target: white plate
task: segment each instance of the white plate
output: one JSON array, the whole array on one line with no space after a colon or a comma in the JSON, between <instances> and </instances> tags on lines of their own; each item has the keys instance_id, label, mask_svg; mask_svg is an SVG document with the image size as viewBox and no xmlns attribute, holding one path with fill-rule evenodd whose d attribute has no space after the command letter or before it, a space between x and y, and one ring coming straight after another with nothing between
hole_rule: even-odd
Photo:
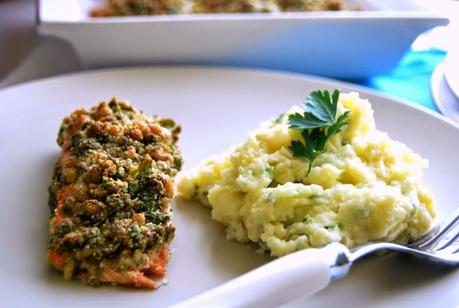
<instances>
[{"instance_id":1,"label":"white plate","mask_svg":"<svg viewBox=\"0 0 459 308\"><path fill-rule=\"evenodd\" d=\"M178 199L174 204L177 233L172 246L174 252L169 265L169 284L156 291L141 291L112 287L93 288L76 281L66 281L46 265L47 223L49 216L47 205L47 190L53 165L60 153L55 141L61 119L77 107L88 107L113 96L129 100L147 113L174 117L184 127L181 142L186 170L205 158L245 139L248 132L257 127L259 122L275 116L295 104L299 104L311 90L338 87L345 91L356 89L373 103L378 127L409 146L430 160L431 166L426 173L425 182L434 191L441 216L457 207L459 198L459 165L456 160L459 149L459 127L441 116L348 84L310 77L263 72L221 69L179 68L138 68L88 72L43 80L9 88L0 92L0 197L0 236L1 240L0 273L1 306L58 307L160 307L192 296L224 282L266 262L269 258L255 253L254 247L226 240L221 226L211 220L209 210L198 204ZM377 306L448 307L459 303L459 273L420 262L414 259L387 255L383 257L368 258L354 267L349 276L303 302L313 307L326 307Z\"/></svg>"},{"instance_id":2,"label":"white plate","mask_svg":"<svg viewBox=\"0 0 459 308\"><path fill-rule=\"evenodd\" d=\"M445 70L445 62L438 65L434 71L431 77L431 88L432 96L437 106L442 113L449 118L459 123L459 97L456 97L449 86L444 72Z\"/></svg>"},{"instance_id":3,"label":"white plate","mask_svg":"<svg viewBox=\"0 0 459 308\"><path fill-rule=\"evenodd\" d=\"M54 36L69 41L80 56L85 66L92 67L154 63L225 65L266 68L303 72L341 78L362 78L386 72L395 66L418 35L434 27L447 24L449 20L423 8L423 2L430 2L439 0L347 0L352 4L362 5L363 11L279 13L275 14L253 13L233 14L209 14L96 18L87 17L91 8L103 4L105 0L41 0L38 12L38 30L41 34Z\"/></svg>"},{"instance_id":4,"label":"white plate","mask_svg":"<svg viewBox=\"0 0 459 308\"><path fill-rule=\"evenodd\" d=\"M452 45L445 59L444 64L444 76L447 83L450 89L457 99L459 99L459 45ZM459 30L459 27L456 28ZM459 14L458 17L459 19Z\"/></svg>"}]
</instances>

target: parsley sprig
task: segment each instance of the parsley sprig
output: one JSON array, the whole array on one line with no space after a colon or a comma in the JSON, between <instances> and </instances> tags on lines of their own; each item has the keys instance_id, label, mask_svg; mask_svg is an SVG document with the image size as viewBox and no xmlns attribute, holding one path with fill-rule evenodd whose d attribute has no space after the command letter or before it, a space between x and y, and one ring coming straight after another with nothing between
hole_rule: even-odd
<instances>
[{"instance_id":1,"label":"parsley sprig","mask_svg":"<svg viewBox=\"0 0 459 308\"><path fill-rule=\"evenodd\" d=\"M299 140L290 142L294 157L302 157L308 159L309 163L307 175L309 174L312 167L313 162L319 154L323 152L326 144L331 137L341 131L342 127L348 123L349 111L347 111L336 118L337 105L340 92L336 89L331 96L328 90L322 91L318 90L313 92L307 98L303 106L304 110L303 114L297 113L291 114L288 118L289 128L297 130L301 130L303 141Z\"/></svg>"}]
</instances>

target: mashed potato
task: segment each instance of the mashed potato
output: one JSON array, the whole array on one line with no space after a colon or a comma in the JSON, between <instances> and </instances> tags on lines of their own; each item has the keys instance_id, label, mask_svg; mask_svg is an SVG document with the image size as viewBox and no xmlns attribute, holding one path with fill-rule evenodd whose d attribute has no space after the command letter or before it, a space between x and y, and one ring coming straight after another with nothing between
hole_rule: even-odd
<instances>
[{"instance_id":1,"label":"mashed potato","mask_svg":"<svg viewBox=\"0 0 459 308\"><path fill-rule=\"evenodd\" d=\"M300 132L288 128L288 114L302 110L295 106L276 120L262 123L259 129L251 134L246 142L222 155L211 158L180 178L178 185L178 193L185 198L198 200L212 209L212 218L226 225L227 238L243 242L254 242L274 256L280 256L309 247L320 247L332 242L340 242L350 247L365 242L378 240L405 243L421 236L430 228L435 212L433 197L421 183L422 169L427 167L428 162L401 143L392 140L383 132L376 130L372 109L369 102L360 98L357 93L340 94L338 105L338 115L350 110L348 125L328 142L324 152L317 157L309 174L307 159L294 157L289 147L291 142L300 138Z\"/></svg>"}]
</instances>

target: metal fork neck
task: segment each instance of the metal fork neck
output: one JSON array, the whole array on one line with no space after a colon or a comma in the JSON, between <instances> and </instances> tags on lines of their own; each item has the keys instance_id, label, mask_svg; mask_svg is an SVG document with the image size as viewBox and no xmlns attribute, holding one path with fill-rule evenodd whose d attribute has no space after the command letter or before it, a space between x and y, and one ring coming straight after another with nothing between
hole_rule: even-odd
<instances>
[{"instance_id":1,"label":"metal fork neck","mask_svg":"<svg viewBox=\"0 0 459 308\"><path fill-rule=\"evenodd\" d=\"M331 276L331 280L334 281L342 278L346 276L349 271L352 264L351 258L351 254L348 248L341 244L337 243L333 243L334 248L336 252L336 256L330 267Z\"/></svg>"}]
</instances>

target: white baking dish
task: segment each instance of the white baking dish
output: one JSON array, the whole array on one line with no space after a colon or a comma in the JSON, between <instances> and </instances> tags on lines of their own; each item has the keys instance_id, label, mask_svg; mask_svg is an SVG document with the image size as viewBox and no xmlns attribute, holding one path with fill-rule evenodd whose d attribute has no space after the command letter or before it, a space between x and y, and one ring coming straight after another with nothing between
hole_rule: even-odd
<instances>
[{"instance_id":1,"label":"white baking dish","mask_svg":"<svg viewBox=\"0 0 459 308\"><path fill-rule=\"evenodd\" d=\"M104 1L74 0L40 0L38 11L38 30L41 34L54 36L70 41L87 67L100 67L118 65L151 64L203 64L257 67L292 71L343 78L363 78L386 72L394 67L418 35L436 26L448 24L448 19L425 10L415 1L380 0L368 1L348 1L349 5L359 4L363 11L281 13L269 14L217 14L92 18L88 17L89 10Z\"/></svg>"}]
</instances>

